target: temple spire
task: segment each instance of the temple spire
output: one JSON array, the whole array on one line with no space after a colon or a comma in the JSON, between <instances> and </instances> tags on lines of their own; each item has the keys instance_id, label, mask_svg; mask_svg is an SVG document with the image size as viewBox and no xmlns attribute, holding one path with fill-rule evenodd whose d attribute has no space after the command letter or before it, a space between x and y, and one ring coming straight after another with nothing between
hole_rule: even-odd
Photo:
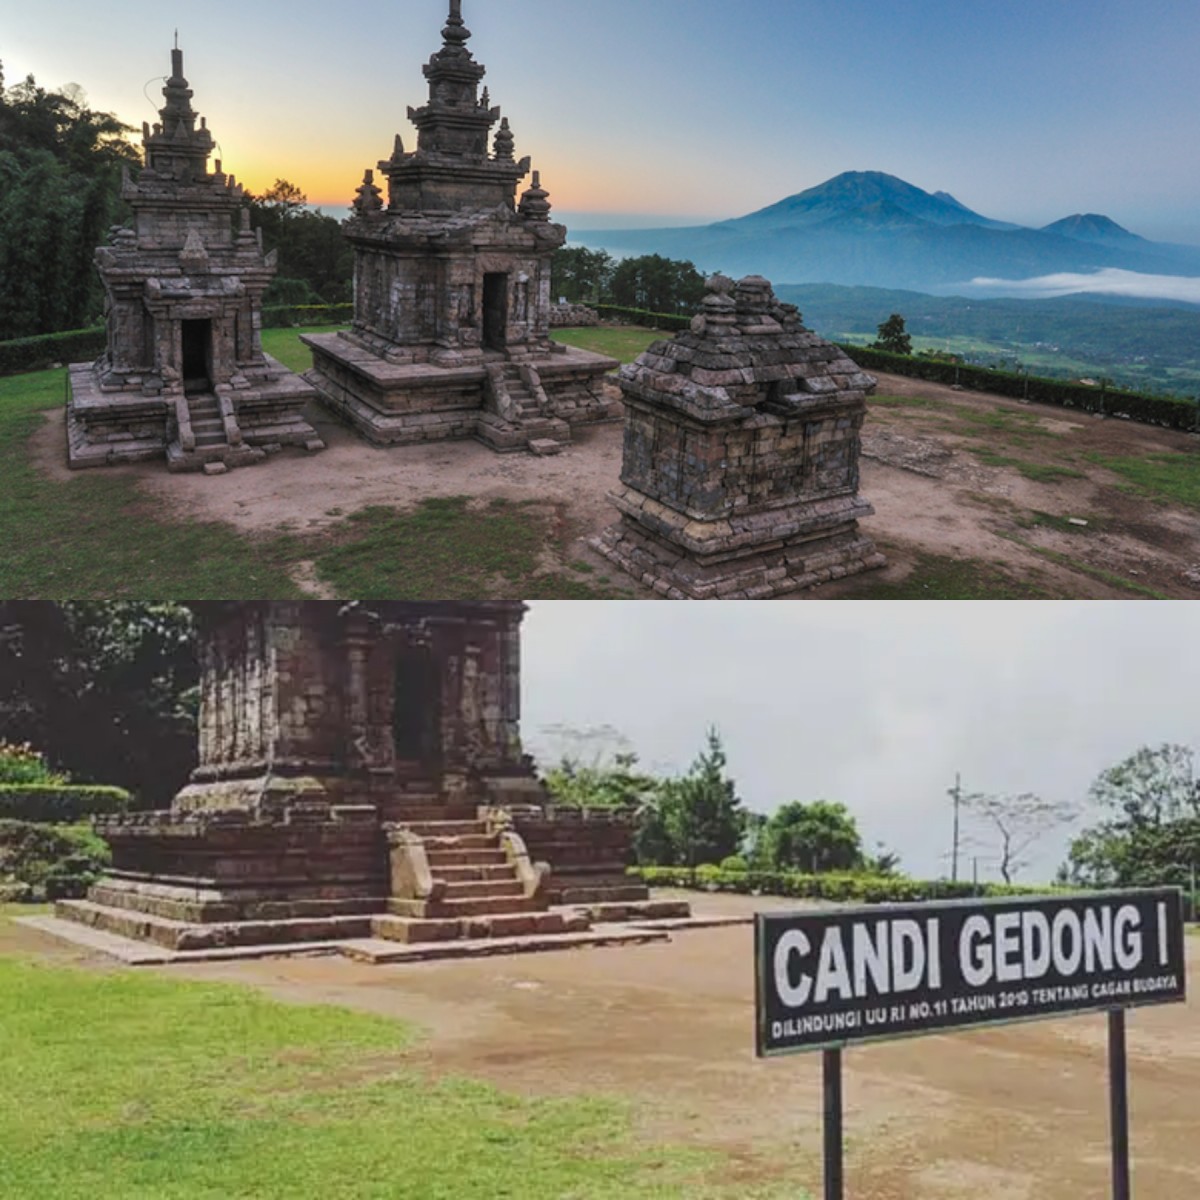
<instances>
[{"instance_id":1,"label":"temple spire","mask_svg":"<svg viewBox=\"0 0 1200 1200\"><path fill-rule=\"evenodd\" d=\"M445 42L448 47L460 47L471 38L471 32L465 25L462 15L462 5L461 0L450 0L450 10L446 26L442 31Z\"/></svg>"}]
</instances>

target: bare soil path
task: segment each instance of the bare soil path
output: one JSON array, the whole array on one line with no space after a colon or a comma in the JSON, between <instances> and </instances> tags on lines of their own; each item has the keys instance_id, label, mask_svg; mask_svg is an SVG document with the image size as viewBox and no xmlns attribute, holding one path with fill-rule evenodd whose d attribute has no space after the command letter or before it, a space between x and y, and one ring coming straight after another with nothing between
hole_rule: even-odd
<instances>
[{"instance_id":1,"label":"bare soil path","mask_svg":"<svg viewBox=\"0 0 1200 1200\"><path fill-rule=\"evenodd\" d=\"M986 564L1031 596L1128 599L1143 595L1200 599L1200 510L1145 495L1094 458L1186 454L1200 475L1200 437L970 392L899 376L883 375L864 430L862 492L877 511L863 526L880 544L891 562L886 571L806 592L813 599L865 595L877 583L901 583L931 557ZM169 475L156 463L114 469L135 475L151 509L173 517L223 521L248 534L282 531L314 535L333 528L348 514L374 504L409 509L425 498L468 495L482 504L498 499L552 506L567 524L569 555L605 574L612 566L588 549L585 540L616 519L606 495L619 477L623 434L619 423L589 429L561 456L497 455L477 443L443 443L389 450L370 447L318 410L309 414L330 448L311 457L292 450L262 466L218 477ZM62 413L52 413L34 439L33 451L45 474L64 478ZM334 598L305 562L293 574L310 594ZM634 595L650 597L623 579Z\"/></svg>"},{"instance_id":2,"label":"bare soil path","mask_svg":"<svg viewBox=\"0 0 1200 1200\"><path fill-rule=\"evenodd\" d=\"M466 1074L532 1096L606 1093L629 1101L643 1135L722 1151L732 1177L749 1184L777 1179L799 1167L814 1195L819 1192L820 1056L800 1055L759 1063L752 1050L752 930L742 926L679 933L671 944L391 967L370 967L330 958L164 968L171 977L244 982L291 1002L337 1004L413 1020L428 1031L412 1060L433 1075ZM846 1053L847 1194L862 1200L1090 1200L1107 1194L1106 1024L1101 1016L1082 1017L860 1047ZM1200 1073L1200 1020L1193 1002L1133 1011L1128 1020L1136 1192L1156 1200L1192 1200L1200 1191L1200 1141L1196 1137ZM44 953L88 963L43 935L0 924L0 952ZM698 910L743 911L774 902L725 896L692 898ZM1200 938L1190 937L1189 991L1200 989Z\"/></svg>"}]
</instances>

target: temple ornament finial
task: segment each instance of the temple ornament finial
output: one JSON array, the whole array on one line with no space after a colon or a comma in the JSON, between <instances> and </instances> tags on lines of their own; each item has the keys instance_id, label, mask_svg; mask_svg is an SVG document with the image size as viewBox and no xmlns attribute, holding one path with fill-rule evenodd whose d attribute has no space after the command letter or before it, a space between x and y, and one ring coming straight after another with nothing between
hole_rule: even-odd
<instances>
[{"instance_id":1,"label":"temple ornament finial","mask_svg":"<svg viewBox=\"0 0 1200 1200\"><path fill-rule=\"evenodd\" d=\"M462 0L450 0L450 9L446 27L442 30L445 43L449 46L462 46L471 36L471 31L466 28L462 13Z\"/></svg>"}]
</instances>

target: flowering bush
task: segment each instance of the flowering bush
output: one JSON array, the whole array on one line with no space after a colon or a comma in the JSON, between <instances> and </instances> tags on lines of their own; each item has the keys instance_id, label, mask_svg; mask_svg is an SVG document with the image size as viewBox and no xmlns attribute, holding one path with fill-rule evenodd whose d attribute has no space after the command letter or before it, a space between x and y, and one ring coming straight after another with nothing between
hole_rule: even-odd
<instances>
[{"instance_id":1,"label":"flowering bush","mask_svg":"<svg viewBox=\"0 0 1200 1200\"><path fill-rule=\"evenodd\" d=\"M33 749L28 743L18 744L0 740L0 784L30 784L61 785L69 782L69 776L54 772L48 766L42 753Z\"/></svg>"}]
</instances>

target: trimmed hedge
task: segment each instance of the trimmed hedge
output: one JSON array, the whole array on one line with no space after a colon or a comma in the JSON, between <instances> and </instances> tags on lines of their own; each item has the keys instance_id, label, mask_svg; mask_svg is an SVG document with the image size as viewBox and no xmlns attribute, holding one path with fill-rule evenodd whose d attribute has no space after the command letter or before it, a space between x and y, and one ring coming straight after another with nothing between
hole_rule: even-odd
<instances>
[{"instance_id":1,"label":"trimmed hedge","mask_svg":"<svg viewBox=\"0 0 1200 1200\"><path fill-rule=\"evenodd\" d=\"M876 903L896 903L968 898L976 896L997 897L1028 895L1079 890L1045 886L988 884L974 885L970 881L926 880L836 872L815 874L759 870L731 871L712 866L700 866L693 872L685 867L634 867L629 871L652 887L692 888L697 890L767 895L841 902Z\"/></svg>"},{"instance_id":2,"label":"trimmed hedge","mask_svg":"<svg viewBox=\"0 0 1200 1200\"><path fill-rule=\"evenodd\" d=\"M89 329L64 332L0 342L0 375L45 369L57 363L90 362L99 357L106 350L106 333L103 326Z\"/></svg>"},{"instance_id":3,"label":"trimmed hedge","mask_svg":"<svg viewBox=\"0 0 1200 1200\"><path fill-rule=\"evenodd\" d=\"M131 795L121 788L63 785L10 784L0 786L0 818L39 824L71 824L92 816L124 812L131 802Z\"/></svg>"},{"instance_id":4,"label":"trimmed hedge","mask_svg":"<svg viewBox=\"0 0 1200 1200\"><path fill-rule=\"evenodd\" d=\"M104 353L107 345L105 328L100 326L82 330L69 331L0 342L0 376L4 375L45 369L55 364L94 361ZM277 306L263 308L263 326L273 328L334 324L348 324L353 318L353 304L331 304L327 305Z\"/></svg>"},{"instance_id":5,"label":"trimmed hedge","mask_svg":"<svg viewBox=\"0 0 1200 1200\"><path fill-rule=\"evenodd\" d=\"M1185 431L1200 430L1200 403L1191 400L1045 378L919 356L900 355L851 344L841 344L841 349L857 364L867 370L874 369L945 384L1048 404Z\"/></svg>"},{"instance_id":6,"label":"trimmed hedge","mask_svg":"<svg viewBox=\"0 0 1200 1200\"><path fill-rule=\"evenodd\" d=\"M672 332L680 332L689 329L693 319L692 315L685 315L654 313L644 310L604 304L598 304L593 306L602 317L651 328Z\"/></svg>"},{"instance_id":7,"label":"trimmed hedge","mask_svg":"<svg viewBox=\"0 0 1200 1200\"><path fill-rule=\"evenodd\" d=\"M274 306L262 308L264 328L276 328L336 324L348 324L353 320L354 306L349 303L336 304Z\"/></svg>"}]
</instances>

